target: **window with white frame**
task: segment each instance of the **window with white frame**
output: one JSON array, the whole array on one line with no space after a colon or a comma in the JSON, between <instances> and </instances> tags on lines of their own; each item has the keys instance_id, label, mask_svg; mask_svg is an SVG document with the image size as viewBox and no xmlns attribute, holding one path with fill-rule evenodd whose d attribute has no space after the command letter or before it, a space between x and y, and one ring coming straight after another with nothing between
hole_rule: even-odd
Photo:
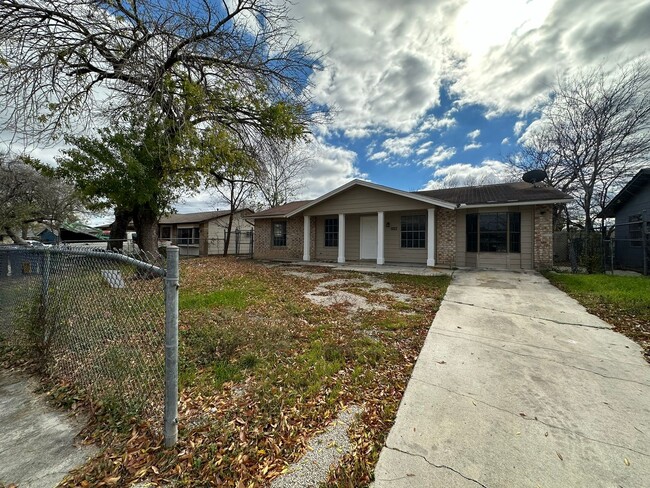
<instances>
[{"instance_id":1,"label":"window with white frame","mask_svg":"<svg viewBox=\"0 0 650 488\"><path fill-rule=\"evenodd\" d=\"M177 229L177 244L182 246L183 245L199 245L199 227L184 227Z\"/></svg>"}]
</instances>

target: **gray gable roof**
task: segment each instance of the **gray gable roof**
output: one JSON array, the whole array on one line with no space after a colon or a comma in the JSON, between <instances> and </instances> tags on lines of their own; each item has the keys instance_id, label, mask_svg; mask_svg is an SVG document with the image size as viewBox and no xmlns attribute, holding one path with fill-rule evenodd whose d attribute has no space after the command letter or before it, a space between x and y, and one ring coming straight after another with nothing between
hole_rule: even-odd
<instances>
[{"instance_id":1,"label":"gray gable roof","mask_svg":"<svg viewBox=\"0 0 650 488\"><path fill-rule=\"evenodd\" d=\"M603 218L615 217L615 214L633 197L643 190L646 186L650 184L650 168L644 168L639 171L625 186L608 204L598 215L598 217L605 217Z\"/></svg>"},{"instance_id":2,"label":"gray gable roof","mask_svg":"<svg viewBox=\"0 0 650 488\"><path fill-rule=\"evenodd\" d=\"M414 193L425 195L459 205L485 205L521 203L543 201L570 200L572 197L554 188L541 185L535 186L525 182L514 182L480 186L475 186L419 191Z\"/></svg>"}]
</instances>

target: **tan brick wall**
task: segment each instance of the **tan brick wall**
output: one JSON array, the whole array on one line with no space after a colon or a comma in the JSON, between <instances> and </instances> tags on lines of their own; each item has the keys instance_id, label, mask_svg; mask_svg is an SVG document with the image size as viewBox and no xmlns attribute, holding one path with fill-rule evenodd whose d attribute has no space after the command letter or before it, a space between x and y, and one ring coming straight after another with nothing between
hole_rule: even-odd
<instances>
[{"instance_id":1,"label":"tan brick wall","mask_svg":"<svg viewBox=\"0 0 650 488\"><path fill-rule=\"evenodd\" d=\"M303 216L298 216L287 219L255 219L254 258L259 259L282 260L302 260L303 254ZM271 245L272 241L272 222L281 220L287 220L287 246L281 247L275 247ZM312 230L315 224L312 221ZM311 243L315 242L314 238ZM312 236L315 234L313 230Z\"/></svg>"},{"instance_id":2,"label":"tan brick wall","mask_svg":"<svg viewBox=\"0 0 650 488\"><path fill-rule=\"evenodd\" d=\"M553 216L552 205L536 205L534 212L534 268L538 270L549 269L553 266Z\"/></svg>"},{"instance_id":3,"label":"tan brick wall","mask_svg":"<svg viewBox=\"0 0 650 488\"><path fill-rule=\"evenodd\" d=\"M442 208L436 208L436 212L435 216L436 222L436 266L445 266L452 267L456 265L456 211Z\"/></svg>"}]
</instances>

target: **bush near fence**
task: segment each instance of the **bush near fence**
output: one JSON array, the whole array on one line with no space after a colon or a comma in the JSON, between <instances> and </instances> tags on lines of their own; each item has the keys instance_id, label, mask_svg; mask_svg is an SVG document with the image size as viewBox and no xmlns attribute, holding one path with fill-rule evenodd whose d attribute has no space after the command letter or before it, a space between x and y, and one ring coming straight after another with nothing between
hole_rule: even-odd
<instances>
[{"instance_id":1,"label":"bush near fence","mask_svg":"<svg viewBox=\"0 0 650 488\"><path fill-rule=\"evenodd\" d=\"M121 414L152 414L161 412L164 392L164 361L165 313L164 278L153 271L165 267L160 257L147 257L147 263L123 255L99 250L52 249L38 249L18 247L0 247L0 340L7 352L17 359L29 359L58 383L69 385L89 399Z\"/></svg>"}]
</instances>

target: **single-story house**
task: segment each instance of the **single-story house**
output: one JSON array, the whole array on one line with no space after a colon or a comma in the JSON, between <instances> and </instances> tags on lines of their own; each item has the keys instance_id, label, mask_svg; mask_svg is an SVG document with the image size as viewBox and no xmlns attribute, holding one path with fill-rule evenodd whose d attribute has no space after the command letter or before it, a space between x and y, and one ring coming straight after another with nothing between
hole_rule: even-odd
<instances>
[{"instance_id":1,"label":"single-story house","mask_svg":"<svg viewBox=\"0 0 650 488\"><path fill-rule=\"evenodd\" d=\"M598 215L600 218L615 218L615 265L621 268L644 271L644 249L646 274L650 265L650 168L644 168L638 172Z\"/></svg>"},{"instance_id":2,"label":"single-story house","mask_svg":"<svg viewBox=\"0 0 650 488\"><path fill-rule=\"evenodd\" d=\"M229 220L231 212L227 210L181 214L173 214L159 218L158 235L161 246L171 243L180 247L182 255L189 256L223 255ZM254 213L249 209L242 209L234 213L230 240L228 248L228 254L250 254L252 249L253 235L253 223L248 217Z\"/></svg>"},{"instance_id":3,"label":"single-story house","mask_svg":"<svg viewBox=\"0 0 650 488\"><path fill-rule=\"evenodd\" d=\"M360 180L354 180L314 200L293 202L254 214L255 230L254 257L260 259L346 262L351 261L369 261L381 266L385 263L414 263L429 266L494 268L503 269L546 269L553 265L553 204L569 203L572 198L554 188L522 182L470 187L408 192Z\"/></svg>"}]
</instances>

